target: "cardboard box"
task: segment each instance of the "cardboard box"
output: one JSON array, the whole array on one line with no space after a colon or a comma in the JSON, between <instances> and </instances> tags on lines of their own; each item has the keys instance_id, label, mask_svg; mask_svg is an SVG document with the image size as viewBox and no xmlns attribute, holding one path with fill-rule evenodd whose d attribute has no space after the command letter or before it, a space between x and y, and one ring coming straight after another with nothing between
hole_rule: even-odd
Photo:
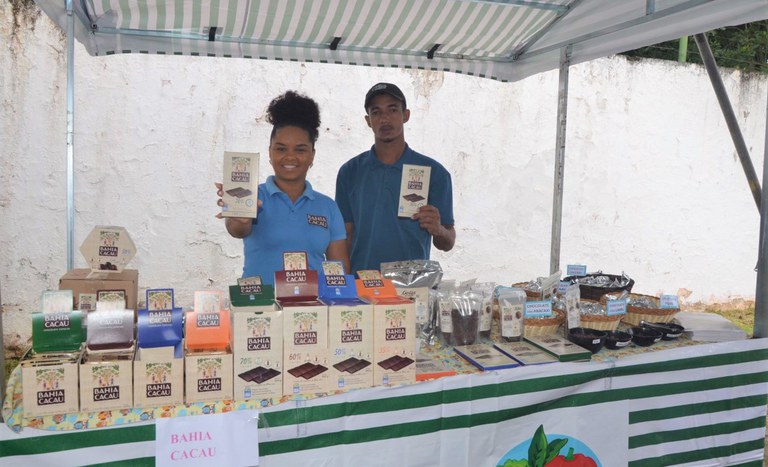
<instances>
[{"instance_id":1,"label":"cardboard box","mask_svg":"<svg viewBox=\"0 0 768 467\"><path fill-rule=\"evenodd\" d=\"M174 347L168 345L167 347L145 348L138 348L133 364L134 381L133 385L134 393L134 408L144 408L183 404L184 398L184 358L174 358Z\"/></svg>"},{"instance_id":2,"label":"cardboard box","mask_svg":"<svg viewBox=\"0 0 768 467\"><path fill-rule=\"evenodd\" d=\"M270 286L263 286L271 291L259 300L240 301L233 293L238 294L240 287L230 286L231 303L248 303L247 307L233 306L231 312L233 317L234 389L233 399L238 400L279 400L283 393L283 311L277 310L274 300L267 297L272 295Z\"/></svg>"},{"instance_id":3,"label":"cardboard box","mask_svg":"<svg viewBox=\"0 0 768 467\"><path fill-rule=\"evenodd\" d=\"M415 305L411 300L398 296L392 281L387 279L376 280L357 279L358 296L373 304L374 326L374 385L388 385L411 384L416 381L416 345L415 332L416 328Z\"/></svg>"},{"instance_id":4,"label":"cardboard box","mask_svg":"<svg viewBox=\"0 0 768 467\"><path fill-rule=\"evenodd\" d=\"M94 272L89 269L73 269L62 276L59 281L59 290L72 290L74 298L74 309L80 309L80 294L90 294L95 295L101 290L124 290L126 299L126 309L137 310L138 284L138 270L132 269L126 269L121 272L114 272L110 273L102 272Z\"/></svg>"},{"instance_id":5,"label":"cardboard box","mask_svg":"<svg viewBox=\"0 0 768 467\"><path fill-rule=\"evenodd\" d=\"M328 307L328 330L330 365L330 378L331 388L335 390L345 390L372 387L373 380L373 305L357 299L323 299Z\"/></svg>"},{"instance_id":6,"label":"cardboard box","mask_svg":"<svg viewBox=\"0 0 768 467\"><path fill-rule=\"evenodd\" d=\"M21 361L23 389L23 410L25 418L71 413L80 411L78 383L78 365L82 354L82 350L70 353L36 354L30 350Z\"/></svg>"},{"instance_id":7,"label":"cardboard box","mask_svg":"<svg viewBox=\"0 0 768 467\"><path fill-rule=\"evenodd\" d=\"M259 153L224 152L223 171L223 194L222 198L223 204L221 213L223 217L236 217L257 218L258 187Z\"/></svg>"},{"instance_id":8,"label":"cardboard box","mask_svg":"<svg viewBox=\"0 0 768 467\"><path fill-rule=\"evenodd\" d=\"M185 357L185 387L186 391L185 402L189 403L211 401L231 400L233 395L233 356L230 348L223 351L187 351Z\"/></svg>"},{"instance_id":9,"label":"cardboard box","mask_svg":"<svg viewBox=\"0 0 768 467\"><path fill-rule=\"evenodd\" d=\"M95 226L83 242L80 248L81 253L93 272L118 273L123 271L125 267L136 254L136 248L125 228L114 226Z\"/></svg>"},{"instance_id":10,"label":"cardboard box","mask_svg":"<svg viewBox=\"0 0 768 467\"><path fill-rule=\"evenodd\" d=\"M283 394L288 395L318 393L328 392L331 388L329 353L328 344L328 306L316 300L307 302L277 301L283 312L283 327L284 331L283 354L283 359L285 370L283 384Z\"/></svg>"},{"instance_id":11,"label":"cardboard box","mask_svg":"<svg viewBox=\"0 0 768 467\"><path fill-rule=\"evenodd\" d=\"M128 409L133 406L133 366L134 348L126 351L112 352L85 352L79 366L80 392L80 410L84 412L94 412L110 410Z\"/></svg>"}]
</instances>

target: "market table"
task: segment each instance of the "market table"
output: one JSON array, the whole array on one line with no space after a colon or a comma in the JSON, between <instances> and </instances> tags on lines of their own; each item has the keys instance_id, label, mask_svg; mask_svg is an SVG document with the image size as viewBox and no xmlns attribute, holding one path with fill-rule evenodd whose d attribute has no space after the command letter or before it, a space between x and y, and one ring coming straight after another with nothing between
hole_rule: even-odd
<instances>
[{"instance_id":1,"label":"market table","mask_svg":"<svg viewBox=\"0 0 768 467\"><path fill-rule=\"evenodd\" d=\"M600 351L591 362L557 363L459 375L407 386L373 388L306 400L290 400L260 409L259 465L501 465L525 458L537 427L542 426L548 437L564 438L581 453L599 460L601 466L718 465L762 465L768 390L768 339L752 339L734 342L703 344L683 341L621 351ZM0 463L8 465L69 465L121 461L133 465L154 465L155 418L254 408L246 403L193 404L151 411L129 410L108 414L71 414L85 430L70 426L69 416L59 418L60 428L34 429L13 415L14 400L7 401L3 413L11 416L0 432ZM94 428L102 418L109 418L109 428Z\"/></svg>"}]
</instances>

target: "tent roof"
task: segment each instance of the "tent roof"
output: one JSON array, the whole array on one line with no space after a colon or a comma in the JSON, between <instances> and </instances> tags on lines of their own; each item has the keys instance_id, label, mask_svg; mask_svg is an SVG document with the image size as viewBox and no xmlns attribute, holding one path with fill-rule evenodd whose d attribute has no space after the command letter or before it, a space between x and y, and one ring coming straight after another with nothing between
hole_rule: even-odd
<instances>
[{"instance_id":1,"label":"tent roof","mask_svg":"<svg viewBox=\"0 0 768 467\"><path fill-rule=\"evenodd\" d=\"M561 50L570 44L572 64L722 27L768 19L768 0L357 0L174 0L72 0L76 19L75 36L91 55L98 56L120 53L137 53L252 58L450 71L504 81L515 81L559 66ZM62 29L66 28L66 0L35 0Z\"/></svg>"}]
</instances>

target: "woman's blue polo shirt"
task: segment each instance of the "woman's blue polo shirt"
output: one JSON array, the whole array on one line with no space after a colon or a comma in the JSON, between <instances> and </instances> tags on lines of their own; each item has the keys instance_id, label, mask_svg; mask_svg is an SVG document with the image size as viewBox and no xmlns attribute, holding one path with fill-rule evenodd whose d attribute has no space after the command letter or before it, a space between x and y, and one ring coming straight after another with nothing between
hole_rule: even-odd
<instances>
[{"instance_id":1,"label":"woman's blue polo shirt","mask_svg":"<svg viewBox=\"0 0 768 467\"><path fill-rule=\"evenodd\" d=\"M263 284L274 284L274 272L283 269L283 251L306 251L310 269L321 270L327 248L331 242L346 239L346 233L342 216L334 200L327 196L313 190L309 181L305 181L305 190L295 203L274 183L274 176L269 176L265 183L259 184L258 197L262 204L252 225L252 232L244 239L244 264L243 277L261 276Z\"/></svg>"}]
</instances>

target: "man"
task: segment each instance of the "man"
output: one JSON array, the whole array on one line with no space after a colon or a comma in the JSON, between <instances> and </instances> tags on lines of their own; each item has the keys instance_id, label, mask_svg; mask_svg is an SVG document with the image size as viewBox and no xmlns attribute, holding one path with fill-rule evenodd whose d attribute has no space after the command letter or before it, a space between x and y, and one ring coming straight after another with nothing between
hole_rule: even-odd
<instances>
[{"instance_id":1,"label":"man","mask_svg":"<svg viewBox=\"0 0 768 467\"><path fill-rule=\"evenodd\" d=\"M414 151L405 143L404 126L410 116L405 96L396 85L388 83L378 83L369 90L365 97L366 122L374 133L374 144L371 149L351 159L340 168L337 177L335 198L345 223L352 273L368 269L379 270L382 262L419 259L429 259L431 244L443 251L451 251L455 242L451 177L447 170L437 161ZM420 207L417 213L410 218L398 217L398 210L403 164L431 167L427 205Z\"/></svg>"}]
</instances>

